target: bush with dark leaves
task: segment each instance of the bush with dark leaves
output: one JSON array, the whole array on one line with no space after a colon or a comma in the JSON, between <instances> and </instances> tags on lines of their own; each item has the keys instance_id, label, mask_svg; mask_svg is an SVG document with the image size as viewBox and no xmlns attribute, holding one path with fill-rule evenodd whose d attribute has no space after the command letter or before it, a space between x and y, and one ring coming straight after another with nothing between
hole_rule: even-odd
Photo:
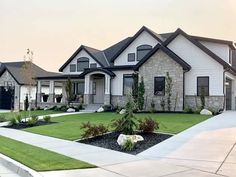
<instances>
[{"instance_id":1,"label":"bush with dark leaves","mask_svg":"<svg viewBox=\"0 0 236 177\"><path fill-rule=\"evenodd\" d=\"M159 129L159 123L155 120L150 117L145 117L147 118L141 119L139 121L139 130L143 132L147 132L148 133L153 132L158 129Z\"/></svg>"},{"instance_id":2,"label":"bush with dark leaves","mask_svg":"<svg viewBox=\"0 0 236 177\"><path fill-rule=\"evenodd\" d=\"M80 136L82 136L82 138L86 138L91 137L98 136L108 132L108 127L104 126L106 125L101 124L95 125L97 124L92 124L89 122L85 123L82 123L81 127L79 128L84 129L84 133Z\"/></svg>"}]
</instances>

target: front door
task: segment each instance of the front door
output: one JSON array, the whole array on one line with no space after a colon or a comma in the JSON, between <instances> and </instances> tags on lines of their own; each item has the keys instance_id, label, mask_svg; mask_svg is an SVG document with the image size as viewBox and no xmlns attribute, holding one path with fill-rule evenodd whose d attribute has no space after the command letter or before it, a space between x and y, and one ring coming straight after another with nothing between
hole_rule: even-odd
<instances>
[{"instance_id":1,"label":"front door","mask_svg":"<svg viewBox=\"0 0 236 177\"><path fill-rule=\"evenodd\" d=\"M226 84L227 82L226 87L226 110L231 110L232 108L232 81L230 79L226 79Z\"/></svg>"},{"instance_id":2,"label":"front door","mask_svg":"<svg viewBox=\"0 0 236 177\"><path fill-rule=\"evenodd\" d=\"M98 104L103 104L104 102L104 78L97 78L93 80L93 84L92 88L94 89L92 89L93 95L93 103Z\"/></svg>"}]
</instances>

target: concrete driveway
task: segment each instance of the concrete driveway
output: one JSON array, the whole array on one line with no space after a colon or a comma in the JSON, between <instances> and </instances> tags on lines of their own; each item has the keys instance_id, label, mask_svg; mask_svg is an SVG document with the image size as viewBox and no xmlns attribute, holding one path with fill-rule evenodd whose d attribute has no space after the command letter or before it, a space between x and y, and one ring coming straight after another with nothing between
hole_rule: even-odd
<instances>
[{"instance_id":1,"label":"concrete driveway","mask_svg":"<svg viewBox=\"0 0 236 177\"><path fill-rule=\"evenodd\" d=\"M213 174L217 174L229 176L236 176L236 112L231 111L227 111L222 114L209 119L167 140L137 155L146 158L158 160L160 162L172 164L185 167L189 167L195 169L212 173Z\"/></svg>"}]
</instances>

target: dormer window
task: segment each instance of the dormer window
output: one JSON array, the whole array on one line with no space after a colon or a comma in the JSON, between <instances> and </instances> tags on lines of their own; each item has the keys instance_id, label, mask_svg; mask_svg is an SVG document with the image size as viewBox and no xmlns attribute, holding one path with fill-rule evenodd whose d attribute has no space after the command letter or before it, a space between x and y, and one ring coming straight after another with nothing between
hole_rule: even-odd
<instances>
[{"instance_id":1,"label":"dormer window","mask_svg":"<svg viewBox=\"0 0 236 177\"><path fill-rule=\"evenodd\" d=\"M84 69L89 68L89 59L86 57L82 57L78 59L77 60L77 71L80 72L82 71L83 73Z\"/></svg>"},{"instance_id":2,"label":"dormer window","mask_svg":"<svg viewBox=\"0 0 236 177\"><path fill-rule=\"evenodd\" d=\"M140 61L143 57L144 59L144 56L152 50L152 46L150 45L140 45L142 46L138 46L137 49L137 61Z\"/></svg>"}]
</instances>

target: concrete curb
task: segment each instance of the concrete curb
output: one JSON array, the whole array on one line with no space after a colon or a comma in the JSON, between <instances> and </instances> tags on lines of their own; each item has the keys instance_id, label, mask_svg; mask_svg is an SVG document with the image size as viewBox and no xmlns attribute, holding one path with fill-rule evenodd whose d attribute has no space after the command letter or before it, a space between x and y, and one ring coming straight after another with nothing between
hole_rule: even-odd
<instances>
[{"instance_id":1,"label":"concrete curb","mask_svg":"<svg viewBox=\"0 0 236 177\"><path fill-rule=\"evenodd\" d=\"M0 154L0 163L6 167L20 176L25 177L42 177L42 175L41 175L37 172L22 164L2 154Z\"/></svg>"}]
</instances>

